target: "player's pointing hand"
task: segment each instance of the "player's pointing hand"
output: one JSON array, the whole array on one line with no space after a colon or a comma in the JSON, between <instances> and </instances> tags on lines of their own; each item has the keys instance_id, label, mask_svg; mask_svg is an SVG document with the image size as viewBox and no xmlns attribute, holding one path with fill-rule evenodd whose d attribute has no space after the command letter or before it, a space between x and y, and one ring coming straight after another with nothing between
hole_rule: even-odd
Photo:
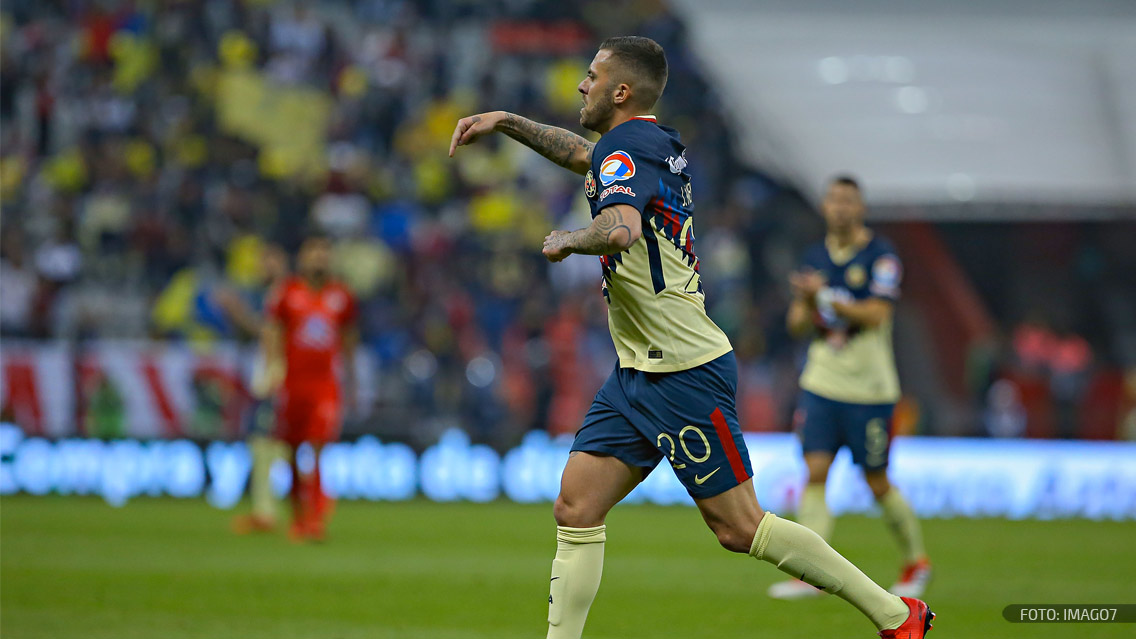
<instances>
[{"instance_id":1,"label":"player's pointing hand","mask_svg":"<svg viewBox=\"0 0 1136 639\"><path fill-rule=\"evenodd\" d=\"M494 131L496 126L504 117L504 113L499 111L469 116L458 121L451 139L448 156L453 157L457 147L468 144L485 135Z\"/></svg>"}]
</instances>

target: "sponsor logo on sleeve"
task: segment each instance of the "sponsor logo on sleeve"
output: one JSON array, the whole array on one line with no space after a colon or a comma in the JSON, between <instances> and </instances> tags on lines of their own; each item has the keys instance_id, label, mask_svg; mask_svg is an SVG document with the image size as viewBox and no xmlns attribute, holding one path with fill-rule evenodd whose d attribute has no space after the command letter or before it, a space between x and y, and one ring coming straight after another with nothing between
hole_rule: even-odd
<instances>
[{"instance_id":1,"label":"sponsor logo on sleeve","mask_svg":"<svg viewBox=\"0 0 1136 639\"><path fill-rule=\"evenodd\" d=\"M627 195L631 197L636 197L636 193L628 187L621 185L614 185L602 191L599 197L599 201L603 201L607 197L615 193L619 193Z\"/></svg>"},{"instance_id":2,"label":"sponsor logo on sleeve","mask_svg":"<svg viewBox=\"0 0 1136 639\"><path fill-rule=\"evenodd\" d=\"M902 267L898 259L892 255L886 255L876 260L872 267L872 279L871 292L876 295L887 296L895 296L898 292L900 281L902 277Z\"/></svg>"},{"instance_id":3,"label":"sponsor logo on sleeve","mask_svg":"<svg viewBox=\"0 0 1136 639\"><path fill-rule=\"evenodd\" d=\"M600 166L600 174L599 178L602 185L606 187L617 181L625 180L629 179L635 175L635 165L629 154L623 151L616 151L605 157Z\"/></svg>"}]
</instances>

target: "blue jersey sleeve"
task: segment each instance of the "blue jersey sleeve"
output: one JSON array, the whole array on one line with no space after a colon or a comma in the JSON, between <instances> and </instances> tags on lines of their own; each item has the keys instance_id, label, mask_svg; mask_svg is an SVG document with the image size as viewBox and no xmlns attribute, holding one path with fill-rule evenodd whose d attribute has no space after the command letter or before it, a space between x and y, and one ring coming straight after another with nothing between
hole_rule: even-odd
<instances>
[{"instance_id":1,"label":"blue jersey sleeve","mask_svg":"<svg viewBox=\"0 0 1136 639\"><path fill-rule=\"evenodd\" d=\"M603 145L602 156L598 161L596 177L598 192L596 199L596 212L614 204L628 204L643 213L656 193L658 182L657 169L652 165L657 159L642 151L642 146L629 136L621 136L607 144Z\"/></svg>"},{"instance_id":2,"label":"blue jersey sleeve","mask_svg":"<svg viewBox=\"0 0 1136 639\"><path fill-rule=\"evenodd\" d=\"M878 253L871 265L869 291L872 296L894 301L899 299L903 272L903 266L894 247L890 242L881 241Z\"/></svg>"}]
</instances>

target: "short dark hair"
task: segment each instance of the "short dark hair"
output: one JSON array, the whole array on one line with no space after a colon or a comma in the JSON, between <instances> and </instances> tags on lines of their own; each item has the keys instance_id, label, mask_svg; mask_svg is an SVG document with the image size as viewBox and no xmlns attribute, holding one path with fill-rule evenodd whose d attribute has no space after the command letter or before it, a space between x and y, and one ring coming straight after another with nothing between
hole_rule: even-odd
<instances>
[{"instance_id":1,"label":"short dark hair","mask_svg":"<svg viewBox=\"0 0 1136 639\"><path fill-rule=\"evenodd\" d=\"M617 61L619 69L615 75L620 79L623 73L630 74L633 81L629 82L638 92L633 94L638 105L646 109L652 108L660 97L666 84L668 75L668 67L664 50L659 44L650 38L639 36L617 36L606 39L600 44L599 49L611 51L611 58Z\"/></svg>"},{"instance_id":2,"label":"short dark hair","mask_svg":"<svg viewBox=\"0 0 1136 639\"><path fill-rule=\"evenodd\" d=\"M836 176L831 180L830 184L835 185L837 184L850 186L856 189L857 191L862 192L862 189L858 180L854 177L848 174L842 174Z\"/></svg>"}]
</instances>

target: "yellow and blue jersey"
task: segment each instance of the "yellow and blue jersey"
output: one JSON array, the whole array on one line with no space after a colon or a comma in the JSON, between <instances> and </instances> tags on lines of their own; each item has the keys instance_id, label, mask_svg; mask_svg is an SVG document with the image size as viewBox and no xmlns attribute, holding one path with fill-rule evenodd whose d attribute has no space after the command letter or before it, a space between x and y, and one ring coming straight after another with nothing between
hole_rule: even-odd
<instances>
[{"instance_id":1,"label":"yellow and blue jersey","mask_svg":"<svg viewBox=\"0 0 1136 639\"><path fill-rule=\"evenodd\" d=\"M627 203L641 213L642 239L621 253L601 257L604 293L609 305L609 327L621 367L650 372L676 372L700 366L733 350L726 336L706 314L698 259L694 250L693 207L685 149L676 130L658 124L653 116L641 116L620 124L602 136L594 148L591 167L585 178L585 191L594 219L604 207Z\"/></svg>"},{"instance_id":2,"label":"yellow and blue jersey","mask_svg":"<svg viewBox=\"0 0 1136 639\"><path fill-rule=\"evenodd\" d=\"M900 389L892 345L892 324L889 320L875 327L852 325L837 316L828 304L820 303L814 320L817 330L808 350L807 361L800 379L801 389L824 398L841 402L864 404L884 404L899 401ZM826 286L819 297L842 301L857 301L875 297L894 302L899 298L902 275L902 264L892 244L883 237L873 236L867 244L840 252L822 242L811 246L805 253L803 267L821 272L826 278Z\"/></svg>"}]
</instances>

